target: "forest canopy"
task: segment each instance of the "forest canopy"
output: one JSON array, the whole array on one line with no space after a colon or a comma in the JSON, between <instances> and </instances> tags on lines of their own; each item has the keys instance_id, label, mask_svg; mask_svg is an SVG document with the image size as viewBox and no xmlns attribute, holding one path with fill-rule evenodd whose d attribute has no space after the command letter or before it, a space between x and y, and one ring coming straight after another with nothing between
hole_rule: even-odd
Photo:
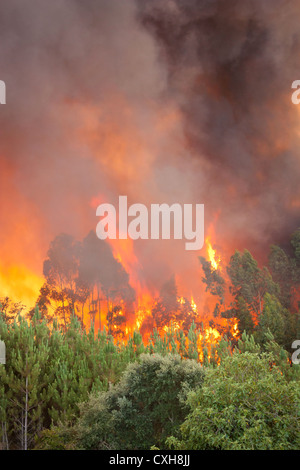
<instances>
[{"instance_id":1,"label":"forest canopy","mask_svg":"<svg viewBox=\"0 0 300 470\"><path fill-rule=\"evenodd\" d=\"M212 314L208 326L192 303L180 297L174 277L165 282L151 309L151 322L147 317L148 336L142 326L126 334L126 323L131 318L123 305L133 314L135 294L126 271L105 243L100 245L92 232L81 243L66 235L57 236L51 244L44 265L45 281L34 309L27 311L22 303L14 303L10 298L2 298L0 316L0 339L6 344L6 365L0 365L0 422L1 448L7 449L182 449L299 449L300 424L300 399L299 395L300 365L292 361L292 343L300 337L299 304L300 256L300 229L294 233L288 251L276 245L271 247L267 266L260 266L249 251L235 252L222 270L203 257L199 258L205 289L214 301ZM104 297L111 305L106 314L106 322L96 329L95 322ZM87 326L84 321L84 306L89 306L91 322Z\"/></svg>"}]
</instances>

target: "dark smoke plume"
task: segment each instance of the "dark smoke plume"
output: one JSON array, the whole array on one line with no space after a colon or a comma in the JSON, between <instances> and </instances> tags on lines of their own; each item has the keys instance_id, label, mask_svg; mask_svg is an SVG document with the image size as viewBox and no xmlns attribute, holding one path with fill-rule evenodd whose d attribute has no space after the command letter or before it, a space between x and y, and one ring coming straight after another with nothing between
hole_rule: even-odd
<instances>
[{"instance_id":1,"label":"dark smoke plume","mask_svg":"<svg viewBox=\"0 0 300 470\"><path fill-rule=\"evenodd\" d=\"M243 1L207 0L172 0L165 2L145 0L140 3L140 19L160 44L160 56L162 63L167 64L168 72L169 93L178 104L183 114L186 145L191 154L191 159L200 160L207 181L205 201L212 211L221 209L223 222L220 226L219 238L231 238L237 230L243 241L263 245L277 237L283 239L299 225L299 181L300 171L299 148L299 112L291 103L291 82L300 76L300 63L299 59L300 39L299 27L300 11L299 2L278 0L271 2L256 0ZM201 185L197 193L203 197Z\"/></svg>"},{"instance_id":2,"label":"dark smoke plume","mask_svg":"<svg viewBox=\"0 0 300 470\"><path fill-rule=\"evenodd\" d=\"M129 203L205 203L206 230L214 222L216 243L227 253L246 247L258 255L272 242L282 242L299 224L299 183L300 169L299 146L299 109L291 103L291 82L300 78L300 8L298 0L243 0L127 0L123 2L115 0L12 0L0 3L0 78L7 84L7 104L1 107L0 172L0 252L1 262L8 265L21 263L40 273L50 241L62 231L82 240L96 225L95 207L100 202L117 203L119 195L128 195ZM200 282L197 254L185 252L184 243L139 241L134 245L141 275L148 285L158 287L174 273L189 281L189 287Z\"/></svg>"}]
</instances>

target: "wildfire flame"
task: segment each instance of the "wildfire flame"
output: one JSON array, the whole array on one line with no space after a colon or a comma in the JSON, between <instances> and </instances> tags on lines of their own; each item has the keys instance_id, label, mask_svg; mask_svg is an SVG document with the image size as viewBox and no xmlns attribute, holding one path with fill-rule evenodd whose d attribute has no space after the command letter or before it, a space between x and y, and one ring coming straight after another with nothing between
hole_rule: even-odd
<instances>
[{"instance_id":1,"label":"wildfire flame","mask_svg":"<svg viewBox=\"0 0 300 470\"><path fill-rule=\"evenodd\" d=\"M215 249L213 248L209 238L206 241L207 246L207 250L208 258L214 270L216 270L219 268L221 260L220 256L218 256Z\"/></svg>"},{"instance_id":2,"label":"wildfire flame","mask_svg":"<svg viewBox=\"0 0 300 470\"><path fill-rule=\"evenodd\" d=\"M24 266L18 265L14 265L0 268L0 277L1 293L2 297L9 297L14 302L19 302L26 307L29 307L35 304L40 289L43 283L43 278L28 269Z\"/></svg>"}]
</instances>

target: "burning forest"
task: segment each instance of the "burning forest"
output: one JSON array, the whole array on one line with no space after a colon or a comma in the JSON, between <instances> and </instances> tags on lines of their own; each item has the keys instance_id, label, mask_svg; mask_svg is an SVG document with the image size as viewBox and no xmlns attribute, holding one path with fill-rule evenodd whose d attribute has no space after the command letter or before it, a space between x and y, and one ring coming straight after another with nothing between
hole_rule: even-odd
<instances>
[{"instance_id":1,"label":"burning forest","mask_svg":"<svg viewBox=\"0 0 300 470\"><path fill-rule=\"evenodd\" d=\"M106 2L91 2L85 7L76 1L64 16L65 3L53 2L38 9L38 14L31 15L31 2L25 12L13 4L3 7L1 61L5 81L8 85L9 106L1 107L1 295L31 307L44 292L43 265L50 242L64 232L84 241L81 249L88 250L86 236L95 226L95 209L100 202L116 202L120 194L128 194L128 200L143 203L205 203L205 244L199 254L212 262L214 270L222 259L226 264L234 251L248 249L261 265L265 264L268 246L274 242L286 248L291 234L299 226L299 157L298 108L290 104L290 78L297 75L298 67L291 44L297 44L297 2L276 2L277 11L285 7L286 22L277 25L279 17L256 1L241 6L232 1L229 14L222 2L212 1L202 6L192 1L187 7L181 2L144 2L126 2L118 12ZM107 277L99 295L96 286L88 309L81 299L78 306L87 324L92 320L99 325L105 323L104 313L120 307L118 317L125 307L131 327L141 325L143 316L148 316L160 292L173 276L176 285L172 294L179 310L185 308L191 316L206 315L210 304L201 285L202 274L197 255L184 252L181 241L112 241L110 247L94 242L94 253ZM95 268L91 252L91 266L86 260L79 276L93 279ZM110 284L110 291L119 289L120 306L104 284ZM59 11L60 21L53 21ZM12 42L10 30L16 31Z\"/></svg>"},{"instance_id":2,"label":"burning forest","mask_svg":"<svg viewBox=\"0 0 300 470\"><path fill-rule=\"evenodd\" d=\"M59 330L68 344L74 321L83 335L91 335L100 342L133 354L131 349L162 353L164 347L201 364L221 364L224 351L250 347L250 336L262 348L273 341L290 354L300 331L299 309L300 301L300 108L291 101L292 83L300 78L299 33L300 5L298 0L274 0L271 6L260 0L235 1L213 0L127 0L123 2L103 0L39 0L26 0L26 8L17 0L0 4L0 76L6 94L0 105L0 298L1 310L0 333L18 325L46 322L50 336ZM134 222L134 239L126 236L133 228L126 222L137 208L177 205L186 209L195 205L204 221L202 249L200 234L194 249L185 249L199 229L182 210L182 219L189 222L189 229L179 225L174 213L170 220L177 237L151 236L150 224ZM97 225L101 209L109 206L118 208L114 213L118 237L105 238L104 228ZM103 389L120 378L116 372L101 382ZM120 199L128 201L128 214L124 220ZM8 446L9 432L2 428L3 446ZM51 413L44 418L48 425L57 415ZM14 444L19 434L12 430ZM81 398L87 399L91 386Z\"/></svg>"}]
</instances>

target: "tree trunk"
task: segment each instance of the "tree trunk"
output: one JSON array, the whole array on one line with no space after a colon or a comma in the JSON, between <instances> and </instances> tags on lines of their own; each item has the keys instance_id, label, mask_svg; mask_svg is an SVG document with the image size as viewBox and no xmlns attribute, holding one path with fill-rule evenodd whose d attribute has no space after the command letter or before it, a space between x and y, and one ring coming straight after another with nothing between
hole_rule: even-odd
<instances>
[{"instance_id":1,"label":"tree trunk","mask_svg":"<svg viewBox=\"0 0 300 470\"><path fill-rule=\"evenodd\" d=\"M24 450L28 450L28 377L26 377L25 382L25 409L24 428Z\"/></svg>"}]
</instances>

